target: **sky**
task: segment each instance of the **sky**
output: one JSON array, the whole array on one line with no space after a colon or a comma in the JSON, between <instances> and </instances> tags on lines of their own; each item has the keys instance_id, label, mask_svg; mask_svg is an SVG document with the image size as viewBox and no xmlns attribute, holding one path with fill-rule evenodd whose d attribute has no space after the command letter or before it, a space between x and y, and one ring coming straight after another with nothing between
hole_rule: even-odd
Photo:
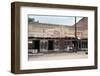
<instances>
[{"instance_id":1,"label":"sky","mask_svg":"<svg viewBox=\"0 0 100 76\"><path fill-rule=\"evenodd\" d=\"M28 18L34 18L35 20L36 21L40 21L38 22L43 23L56 24L65 25L70 26L75 24L75 16L58 16L44 15L29 15ZM76 18L76 22L80 21L79 20L83 18L84 17L78 16Z\"/></svg>"}]
</instances>

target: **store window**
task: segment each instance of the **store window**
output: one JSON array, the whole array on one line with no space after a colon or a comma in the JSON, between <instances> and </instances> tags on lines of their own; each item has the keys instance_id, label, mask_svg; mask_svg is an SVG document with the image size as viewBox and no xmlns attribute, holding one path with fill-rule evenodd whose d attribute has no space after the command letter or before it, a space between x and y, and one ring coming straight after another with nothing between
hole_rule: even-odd
<instances>
[{"instance_id":1,"label":"store window","mask_svg":"<svg viewBox=\"0 0 100 76\"><path fill-rule=\"evenodd\" d=\"M46 40L40 40L40 51L43 52L47 52L48 50L48 41Z\"/></svg>"}]
</instances>

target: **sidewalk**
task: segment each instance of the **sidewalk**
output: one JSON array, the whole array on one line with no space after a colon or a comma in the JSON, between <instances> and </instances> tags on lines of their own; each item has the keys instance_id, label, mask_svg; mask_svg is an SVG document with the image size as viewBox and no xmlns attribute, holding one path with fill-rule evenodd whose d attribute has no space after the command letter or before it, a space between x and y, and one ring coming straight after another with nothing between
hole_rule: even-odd
<instances>
[{"instance_id":1,"label":"sidewalk","mask_svg":"<svg viewBox=\"0 0 100 76\"><path fill-rule=\"evenodd\" d=\"M38 61L39 59L39 61L42 60L56 60L69 59L81 59L88 58L88 54L84 54L86 53L84 51L80 51L76 53L69 53L65 52L57 53L49 53L45 54L33 55L29 56L29 61L33 61L34 60Z\"/></svg>"}]
</instances>

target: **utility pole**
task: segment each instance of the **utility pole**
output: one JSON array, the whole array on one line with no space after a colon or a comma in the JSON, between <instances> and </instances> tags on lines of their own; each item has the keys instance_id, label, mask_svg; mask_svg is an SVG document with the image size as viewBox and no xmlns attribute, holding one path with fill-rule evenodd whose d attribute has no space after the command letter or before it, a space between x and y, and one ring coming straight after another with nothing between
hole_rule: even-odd
<instances>
[{"instance_id":1,"label":"utility pole","mask_svg":"<svg viewBox=\"0 0 100 76\"><path fill-rule=\"evenodd\" d=\"M77 43L77 28L76 19L76 15L75 18L75 49L74 49L76 53L78 49L76 48L78 48Z\"/></svg>"},{"instance_id":2,"label":"utility pole","mask_svg":"<svg viewBox=\"0 0 100 76\"><path fill-rule=\"evenodd\" d=\"M77 30L76 19L76 15L75 17L75 39L77 39Z\"/></svg>"}]
</instances>

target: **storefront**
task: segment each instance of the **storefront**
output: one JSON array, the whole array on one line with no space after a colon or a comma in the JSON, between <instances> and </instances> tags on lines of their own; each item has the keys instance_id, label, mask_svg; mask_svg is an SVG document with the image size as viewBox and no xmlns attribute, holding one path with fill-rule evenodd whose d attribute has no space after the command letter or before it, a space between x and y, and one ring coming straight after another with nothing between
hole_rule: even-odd
<instances>
[{"instance_id":1,"label":"storefront","mask_svg":"<svg viewBox=\"0 0 100 76\"><path fill-rule=\"evenodd\" d=\"M88 49L88 32L87 23L87 18L84 18L78 22L77 25L77 30L75 33L75 25L70 26L64 25L49 24L43 23L31 23L29 24L28 41L28 45L29 53L31 49L32 50L36 53L40 53L43 52L41 53L56 52L67 52L72 51L70 52L79 51L84 51ZM86 21L86 24L85 23L84 25L84 21Z\"/></svg>"},{"instance_id":2,"label":"storefront","mask_svg":"<svg viewBox=\"0 0 100 76\"><path fill-rule=\"evenodd\" d=\"M86 39L78 40L77 39L77 43L74 38L33 38L29 39L29 41L28 46L29 44L28 49L31 50L35 51L35 53L45 53L60 52L74 52L76 50L75 47L77 47L77 52L78 51L85 51L86 50L88 45L87 44L87 40Z\"/></svg>"}]
</instances>

